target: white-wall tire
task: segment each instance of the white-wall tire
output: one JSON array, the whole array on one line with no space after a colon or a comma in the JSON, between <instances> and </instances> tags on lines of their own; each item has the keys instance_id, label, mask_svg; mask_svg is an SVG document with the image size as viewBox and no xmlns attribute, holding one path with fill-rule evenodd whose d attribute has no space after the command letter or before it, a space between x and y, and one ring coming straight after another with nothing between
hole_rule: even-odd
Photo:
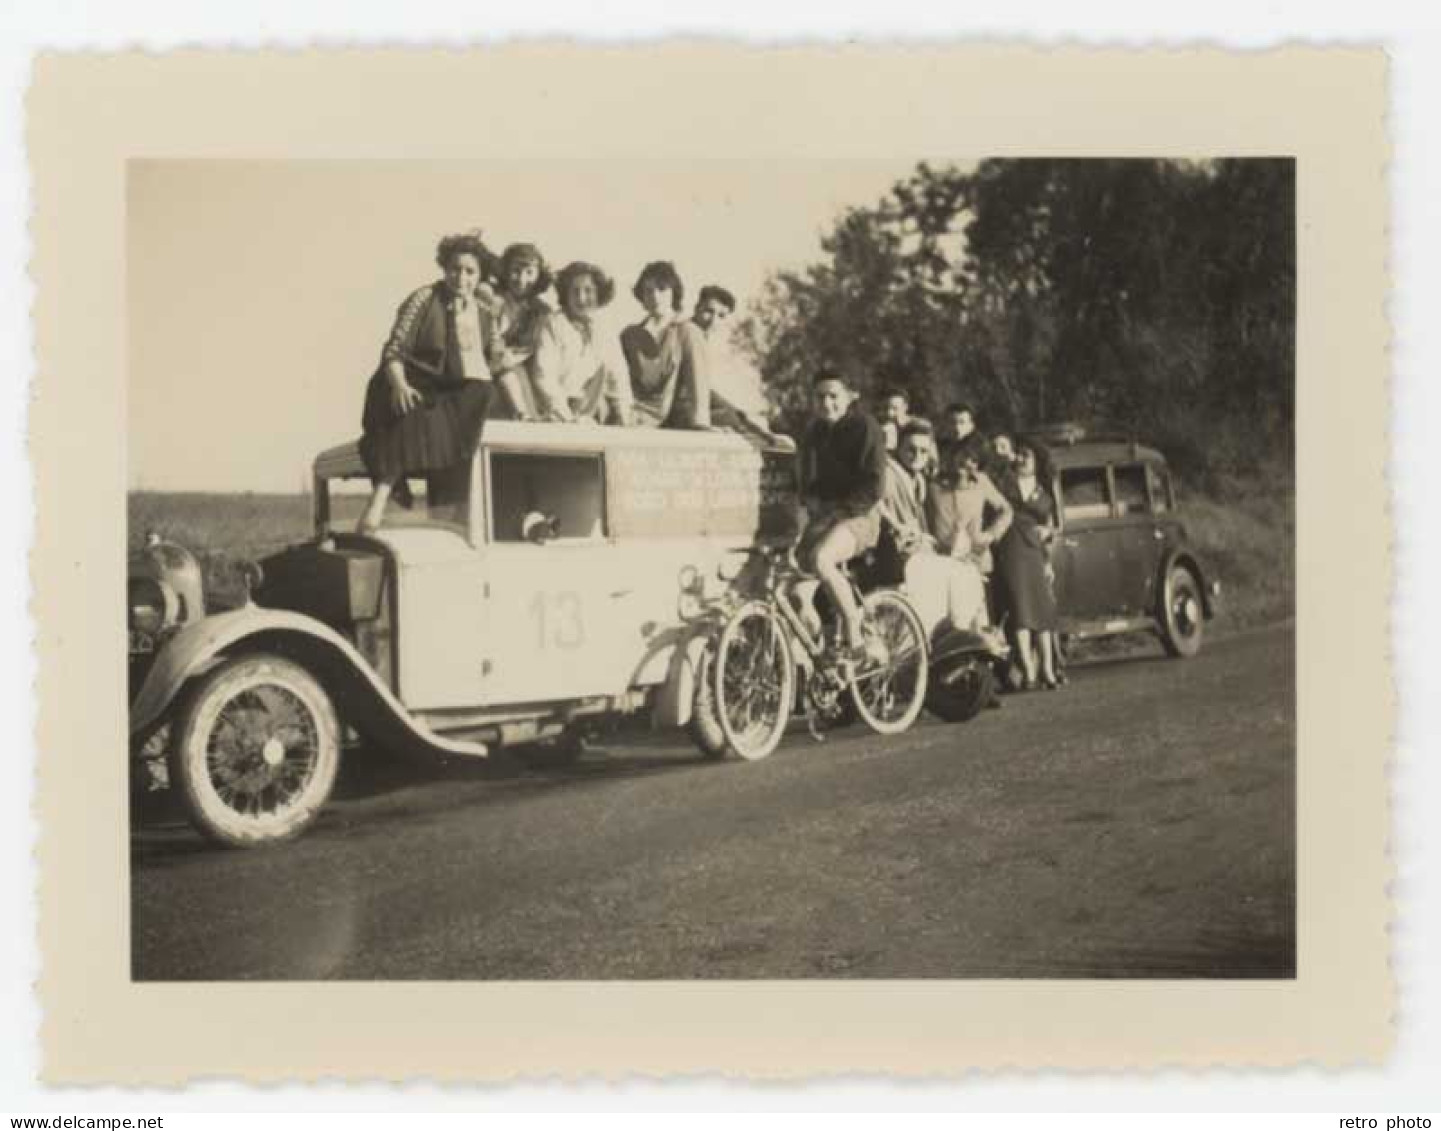
<instances>
[{"instance_id":1,"label":"white-wall tire","mask_svg":"<svg viewBox=\"0 0 1441 1131\"><path fill-rule=\"evenodd\" d=\"M727 622L718 641L713 669L715 709L728 752L749 761L760 760L774 751L784 736L795 694L795 668L786 628L775 612L762 601L751 601L737 609Z\"/></svg>"},{"instance_id":2,"label":"white-wall tire","mask_svg":"<svg viewBox=\"0 0 1441 1131\"><path fill-rule=\"evenodd\" d=\"M173 729L169 758L171 786L177 790L192 823L206 838L228 847L256 847L293 838L314 821L333 789L339 763L341 729L333 706L323 687L310 673L293 662L267 654L247 654L228 659L202 677L186 695Z\"/></svg>"}]
</instances>

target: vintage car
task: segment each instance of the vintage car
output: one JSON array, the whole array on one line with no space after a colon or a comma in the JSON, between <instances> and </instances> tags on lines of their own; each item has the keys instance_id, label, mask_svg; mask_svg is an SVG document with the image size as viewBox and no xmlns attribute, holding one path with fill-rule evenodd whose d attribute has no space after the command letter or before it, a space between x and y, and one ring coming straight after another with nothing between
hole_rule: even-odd
<instances>
[{"instance_id":1,"label":"vintage car","mask_svg":"<svg viewBox=\"0 0 1441 1131\"><path fill-rule=\"evenodd\" d=\"M1187 658L1200 651L1205 621L1216 615L1221 583L1210 577L1189 539L1164 455L1119 432L1097 432L1072 423L1039 428L1023 433L1047 452L1053 497L1057 502L1057 532L1052 551L1061 636L1077 639L1134 632L1155 632L1171 656Z\"/></svg>"},{"instance_id":2,"label":"vintage car","mask_svg":"<svg viewBox=\"0 0 1441 1131\"><path fill-rule=\"evenodd\" d=\"M313 465L314 539L259 561L248 603L207 615L196 561L179 546L153 541L132 567L128 598L131 656L130 733L136 751L166 743L170 782L203 835L229 846L259 845L293 836L314 819L332 789L346 729L385 745L443 757L483 757L498 746L564 737L601 716L646 711L656 727L688 726L712 756L722 749L693 716L705 646L693 615L697 602L726 585L755 547L795 537L794 447L789 440L760 433L691 432L497 421L488 425L474 461L454 474L409 481L411 507L395 504L373 537L350 532L369 488L354 442L321 453Z\"/></svg>"}]
</instances>

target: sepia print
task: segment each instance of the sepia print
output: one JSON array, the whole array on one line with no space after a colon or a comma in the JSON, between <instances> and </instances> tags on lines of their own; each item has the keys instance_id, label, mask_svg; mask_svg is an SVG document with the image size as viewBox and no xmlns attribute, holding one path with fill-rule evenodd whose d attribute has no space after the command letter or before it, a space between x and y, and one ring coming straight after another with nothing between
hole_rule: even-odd
<instances>
[{"instance_id":1,"label":"sepia print","mask_svg":"<svg viewBox=\"0 0 1441 1131\"><path fill-rule=\"evenodd\" d=\"M1302 860L1317 850L1303 768L1345 773L1306 719L1304 636L1313 632L1303 514L1323 480L1310 453L1340 391L1308 337L1309 207L1346 178L1313 162L1308 133L1286 145L1180 128L1164 145L1024 146L977 127L973 141L926 121L865 150L622 155L431 148L401 156L137 146L106 169L121 197L125 683L110 799L124 838L115 997L173 1017L182 983L247 1017L322 992L324 1026L381 1002L410 1025L448 1012L492 1042L507 1017L540 1034L593 991L604 1013L671 1009L703 989L708 1036L626 1060L575 1031L540 1069L759 1065L723 1043L742 1012L791 1016L790 993L815 1002L797 1032L840 1018L899 1018L1005 991L1013 1019L1117 1010L1159 1025L1147 986L1191 1019L1143 1041L1139 1055L1280 1063L1303 1047L1348 1048L1335 1027L1306 1047L1291 1009L1243 1026L1243 1011L1339 989L1323 935L1305 927ZM935 1015L923 1064L1112 1062L1125 1026L1080 1048L1061 1035L963 1053L983 1029ZM775 1071L903 1065L843 1037ZM177 1054L148 1079L181 1077L204 1061ZM357 1036L355 1065L375 1065L387 1046ZM474 1074L442 1054L409 1070ZM511 993L536 994L534 1007L481 1007ZM698 56L721 73L745 53Z\"/></svg>"},{"instance_id":2,"label":"sepia print","mask_svg":"<svg viewBox=\"0 0 1441 1131\"><path fill-rule=\"evenodd\" d=\"M1219 159L982 159L910 166L649 164L639 176L608 169L138 162L130 171L131 464L129 621L134 763L132 962L137 979L325 978L1286 977L1294 975L1294 162ZM193 249L243 243L223 274L179 291ZM170 422L209 412L229 421L235 447L201 430L177 436ZM609 202L553 220L547 195ZM661 193L689 203L673 229L653 217ZM196 833L217 847L272 849L248 858L197 849ZM326 875L376 878L316 897ZM436 238L440 218L477 225ZM811 259L770 266L787 246Z\"/></svg>"}]
</instances>

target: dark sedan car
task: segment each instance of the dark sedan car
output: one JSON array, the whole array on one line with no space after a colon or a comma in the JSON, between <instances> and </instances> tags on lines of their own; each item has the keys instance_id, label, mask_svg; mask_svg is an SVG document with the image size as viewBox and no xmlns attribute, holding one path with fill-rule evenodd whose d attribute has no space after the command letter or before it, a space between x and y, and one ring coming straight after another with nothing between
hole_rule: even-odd
<instances>
[{"instance_id":1,"label":"dark sedan car","mask_svg":"<svg viewBox=\"0 0 1441 1131\"><path fill-rule=\"evenodd\" d=\"M1204 622L1215 615L1221 584L1210 576L1189 541L1164 455L1119 434L1096 434L1071 424L1034 429L1025 435L1042 446L1049 457L1052 493L1057 503L1057 534L1051 551L1062 635L1081 638L1141 631L1157 632L1170 655L1189 658L1201 649Z\"/></svg>"}]
</instances>

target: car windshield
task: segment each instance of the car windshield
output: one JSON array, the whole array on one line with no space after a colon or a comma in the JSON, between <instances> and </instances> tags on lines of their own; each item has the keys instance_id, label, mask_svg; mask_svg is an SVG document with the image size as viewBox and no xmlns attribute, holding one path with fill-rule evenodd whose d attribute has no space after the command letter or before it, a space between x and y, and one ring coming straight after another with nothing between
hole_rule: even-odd
<instances>
[{"instance_id":1,"label":"car windshield","mask_svg":"<svg viewBox=\"0 0 1441 1131\"><path fill-rule=\"evenodd\" d=\"M468 533L470 469L464 468L455 473L433 473L427 476L409 477L396 487L381 523L382 529L413 528L417 527L446 529L464 535ZM329 528L336 531L354 531L370 497L371 489L368 480L347 478L326 480L329 502Z\"/></svg>"}]
</instances>

